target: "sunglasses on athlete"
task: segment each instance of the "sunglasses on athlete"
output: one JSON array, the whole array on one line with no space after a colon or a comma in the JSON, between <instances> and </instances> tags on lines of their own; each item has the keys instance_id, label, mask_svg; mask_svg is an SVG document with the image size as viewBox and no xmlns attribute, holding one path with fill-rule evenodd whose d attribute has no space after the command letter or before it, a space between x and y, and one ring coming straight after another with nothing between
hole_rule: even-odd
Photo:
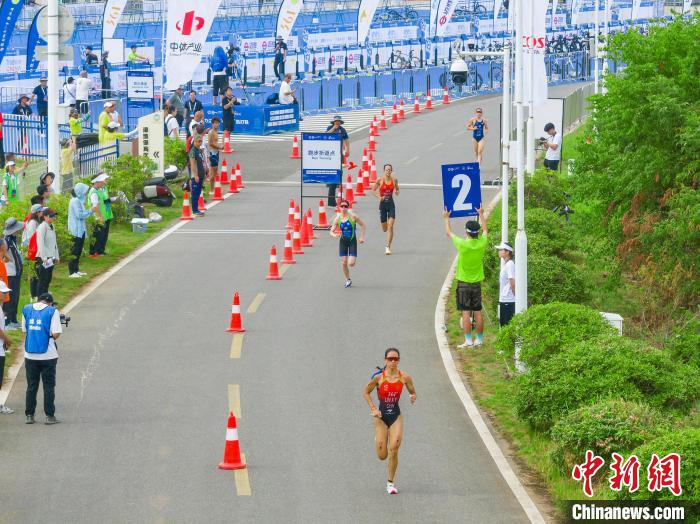
<instances>
[{"instance_id":1,"label":"sunglasses on athlete","mask_svg":"<svg viewBox=\"0 0 700 524\"><path fill-rule=\"evenodd\" d=\"M398 362L400 360L399 357L386 357L386 360L392 362Z\"/></svg>"},{"instance_id":2,"label":"sunglasses on athlete","mask_svg":"<svg viewBox=\"0 0 700 524\"><path fill-rule=\"evenodd\" d=\"M350 207L347 205L341 205L340 208L346 208L346 209Z\"/></svg>"}]
</instances>

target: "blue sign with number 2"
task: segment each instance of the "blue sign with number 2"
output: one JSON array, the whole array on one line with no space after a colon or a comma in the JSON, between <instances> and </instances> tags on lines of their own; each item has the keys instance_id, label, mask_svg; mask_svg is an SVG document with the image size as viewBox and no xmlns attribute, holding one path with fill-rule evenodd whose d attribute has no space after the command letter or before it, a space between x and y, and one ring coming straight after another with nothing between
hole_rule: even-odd
<instances>
[{"instance_id":1,"label":"blue sign with number 2","mask_svg":"<svg viewBox=\"0 0 700 524\"><path fill-rule=\"evenodd\" d=\"M479 163L468 163L442 165L442 178L444 205L451 213L451 217L457 217L472 216L477 214L477 210L481 205L481 195L480 172Z\"/></svg>"}]
</instances>

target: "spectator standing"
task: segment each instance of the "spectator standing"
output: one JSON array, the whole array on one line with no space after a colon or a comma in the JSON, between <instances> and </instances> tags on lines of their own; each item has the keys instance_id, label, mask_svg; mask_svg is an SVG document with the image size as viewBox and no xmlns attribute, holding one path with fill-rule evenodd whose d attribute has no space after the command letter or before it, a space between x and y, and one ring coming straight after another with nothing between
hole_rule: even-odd
<instances>
[{"instance_id":1,"label":"spectator standing","mask_svg":"<svg viewBox=\"0 0 700 524\"><path fill-rule=\"evenodd\" d=\"M112 97L111 84L111 65L108 60L109 51L102 52L102 62L100 65L99 71L101 83L101 94L103 99L107 99Z\"/></svg>"},{"instance_id":2,"label":"spectator standing","mask_svg":"<svg viewBox=\"0 0 700 524\"><path fill-rule=\"evenodd\" d=\"M30 117L33 112L29 104L29 97L26 95L21 95L16 106L15 107L12 112L13 115L21 116L27 119ZM29 154L29 148L27 131L28 127L27 123L21 121L19 124L20 130L16 150L25 154Z\"/></svg>"},{"instance_id":3,"label":"spectator standing","mask_svg":"<svg viewBox=\"0 0 700 524\"><path fill-rule=\"evenodd\" d=\"M27 334L25 338L25 366L27 381L26 401L25 412L27 424L35 424L36 400L40 381L43 383L44 400L45 424L50 425L61 422L55 418L55 395L56 373L58 355L56 341L62 332L60 321L60 314L53 304L53 297L49 292L39 295L39 302L25 305L22 312L22 328Z\"/></svg>"},{"instance_id":4,"label":"spectator standing","mask_svg":"<svg viewBox=\"0 0 700 524\"><path fill-rule=\"evenodd\" d=\"M38 296L49 291L51 281L54 267L60 260L55 230L53 223L57 214L52 208L43 208L44 221L37 228L36 234L37 250L36 268L38 277L37 292Z\"/></svg>"},{"instance_id":5,"label":"spectator standing","mask_svg":"<svg viewBox=\"0 0 700 524\"><path fill-rule=\"evenodd\" d=\"M184 104L185 114L185 121L187 136L188 137L191 135L190 124L197 112L203 111L203 106L201 102L196 97L196 92L192 90L189 92L188 99Z\"/></svg>"},{"instance_id":6,"label":"spectator standing","mask_svg":"<svg viewBox=\"0 0 700 524\"><path fill-rule=\"evenodd\" d=\"M99 61L98 57L96 53L94 53L93 48L92 46L87 46L85 52L85 62L87 66L92 66L97 65Z\"/></svg>"},{"instance_id":7,"label":"spectator standing","mask_svg":"<svg viewBox=\"0 0 700 524\"><path fill-rule=\"evenodd\" d=\"M53 187L53 183L55 179L55 174L49 171L41 175L39 180L41 185L43 185L46 189L44 199L45 205L48 200L55 192Z\"/></svg>"},{"instance_id":8,"label":"spectator standing","mask_svg":"<svg viewBox=\"0 0 700 524\"><path fill-rule=\"evenodd\" d=\"M5 158L4 148L3 127L3 115L1 111L0 114L0 168L4 168L6 159Z\"/></svg>"},{"instance_id":9,"label":"spectator standing","mask_svg":"<svg viewBox=\"0 0 700 524\"><path fill-rule=\"evenodd\" d=\"M508 324L515 314L515 266L513 258L514 251L512 245L506 241L496 246L500 257L503 261L500 271L499 280L499 302L498 309L499 325L503 327Z\"/></svg>"},{"instance_id":10,"label":"spectator standing","mask_svg":"<svg viewBox=\"0 0 700 524\"><path fill-rule=\"evenodd\" d=\"M278 98L280 104L292 104L296 102L295 94L296 90L291 89L291 84L292 74L287 72L280 86Z\"/></svg>"},{"instance_id":11,"label":"spectator standing","mask_svg":"<svg viewBox=\"0 0 700 524\"><path fill-rule=\"evenodd\" d=\"M275 75L279 81L285 76L285 64L287 56L288 47L281 36L276 37L275 51L275 55L273 67Z\"/></svg>"},{"instance_id":12,"label":"spectator standing","mask_svg":"<svg viewBox=\"0 0 700 524\"><path fill-rule=\"evenodd\" d=\"M30 105L36 97L37 108L37 112L41 119L44 125L48 114L48 98L47 77L41 77L39 84L34 89L30 98Z\"/></svg>"},{"instance_id":13,"label":"spectator standing","mask_svg":"<svg viewBox=\"0 0 700 524\"><path fill-rule=\"evenodd\" d=\"M79 262L83 249L86 236L86 219L93 214L93 209L86 209L84 204L86 195L89 189L87 185L83 183L77 183L72 192L73 196L70 201L68 211L68 230L72 237L72 245L71 254L68 264L69 278L79 278L87 275L79 270Z\"/></svg>"},{"instance_id":14,"label":"spectator standing","mask_svg":"<svg viewBox=\"0 0 700 524\"><path fill-rule=\"evenodd\" d=\"M219 143L219 133L220 119L217 117L213 117L211 122L212 126L207 135L207 145L209 165L210 191L214 192L215 179L218 173L219 155L221 149Z\"/></svg>"},{"instance_id":15,"label":"spectator standing","mask_svg":"<svg viewBox=\"0 0 700 524\"><path fill-rule=\"evenodd\" d=\"M473 219L466 222L466 238L461 238L452 232L450 224L450 212L446 208L443 214L444 220L445 232L451 239L458 252L458 259L456 277L457 281L456 300L457 309L461 312L465 342L457 347L461 349L481 345L483 333L482 298L481 283L484 279L483 261L487 242L488 231L486 222L483 215L483 209L477 209L480 220L483 225L483 234L480 234L481 224ZM472 341L472 313L476 322L476 340Z\"/></svg>"},{"instance_id":16,"label":"spectator standing","mask_svg":"<svg viewBox=\"0 0 700 524\"><path fill-rule=\"evenodd\" d=\"M338 133L341 135L342 143L342 153L344 157L349 157L350 151L349 135L342 125L344 122L340 116L336 115L330 123L326 130L327 133ZM336 207L336 192L338 184L328 184L328 205L332 207Z\"/></svg>"},{"instance_id":17,"label":"spectator standing","mask_svg":"<svg viewBox=\"0 0 700 524\"><path fill-rule=\"evenodd\" d=\"M21 95L18 101L18 103L15 107L11 113L15 115L29 117L33 112L29 104L30 98L26 95Z\"/></svg>"},{"instance_id":18,"label":"spectator standing","mask_svg":"<svg viewBox=\"0 0 700 524\"><path fill-rule=\"evenodd\" d=\"M222 100L222 106L223 110L222 119L224 131L228 131L232 134L234 131L234 124L235 120L234 115L234 105L241 105L237 98L233 95L233 91L231 87L227 87L225 95Z\"/></svg>"},{"instance_id":19,"label":"spectator standing","mask_svg":"<svg viewBox=\"0 0 700 524\"><path fill-rule=\"evenodd\" d=\"M547 123L544 128L544 131L549 135L543 145L546 151L545 153L544 166L546 168L554 171L558 170L561 157L561 149L562 139L561 135L557 132L553 123Z\"/></svg>"},{"instance_id":20,"label":"spectator standing","mask_svg":"<svg viewBox=\"0 0 700 524\"><path fill-rule=\"evenodd\" d=\"M169 105L175 108L176 112L175 116L177 120L178 127L181 127L184 121L185 117L185 107L184 103L183 98L184 91L182 87L178 87L173 93L168 100Z\"/></svg>"},{"instance_id":21,"label":"spectator standing","mask_svg":"<svg viewBox=\"0 0 700 524\"><path fill-rule=\"evenodd\" d=\"M24 224L13 217L9 217L5 222L5 226L3 234L7 245L9 259L6 264L8 276L8 285L10 289L9 301L6 302L3 307L7 323L6 329L17 329L20 327L17 316L24 262L21 252L17 244L17 233L25 228Z\"/></svg>"},{"instance_id":22,"label":"spectator standing","mask_svg":"<svg viewBox=\"0 0 700 524\"><path fill-rule=\"evenodd\" d=\"M0 281L4 282L9 287L8 269L7 264L11 260L8 253L8 248L7 243L4 239L4 237L0 237ZM4 317L4 304L10 300L9 294L6 294L1 304L3 310L2 314Z\"/></svg>"},{"instance_id":23,"label":"spectator standing","mask_svg":"<svg viewBox=\"0 0 700 524\"><path fill-rule=\"evenodd\" d=\"M112 132L110 125L109 125L112 121L110 116L114 103L110 101L103 103L103 110L100 114L98 118L98 135L99 143L102 144L108 142L107 134Z\"/></svg>"},{"instance_id":24,"label":"spectator standing","mask_svg":"<svg viewBox=\"0 0 700 524\"><path fill-rule=\"evenodd\" d=\"M97 221L94 225L93 234L93 242L90 248L90 257L95 258L106 254L105 250L108 239L110 226L113 215L111 208L111 201L106 184L110 176L102 172L92 180L92 186L88 192L89 205L92 210Z\"/></svg>"},{"instance_id":25,"label":"spectator standing","mask_svg":"<svg viewBox=\"0 0 700 524\"><path fill-rule=\"evenodd\" d=\"M166 112L166 115L164 121L165 132L165 136L175 139L179 139L179 122L177 118L177 110L174 106L170 106Z\"/></svg>"},{"instance_id":26,"label":"spectator standing","mask_svg":"<svg viewBox=\"0 0 700 524\"><path fill-rule=\"evenodd\" d=\"M90 117L90 113L86 113L85 115L81 115L77 108L73 107L70 111L69 122L69 127L71 135L71 145L74 152L77 148L77 137L82 134L83 130L82 126Z\"/></svg>"},{"instance_id":27,"label":"spectator standing","mask_svg":"<svg viewBox=\"0 0 700 524\"><path fill-rule=\"evenodd\" d=\"M193 142L188 154L190 175L191 203L191 207L194 215L199 216L204 216L204 212L198 209L198 201L201 194L203 185L206 175L206 171L205 162L202 153L203 136L199 134L193 136Z\"/></svg>"},{"instance_id":28,"label":"spectator standing","mask_svg":"<svg viewBox=\"0 0 700 524\"><path fill-rule=\"evenodd\" d=\"M70 139L66 139L61 142L60 161L60 172L67 186L71 185L74 171L73 160L74 148Z\"/></svg>"},{"instance_id":29,"label":"spectator standing","mask_svg":"<svg viewBox=\"0 0 700 524\"><path fill-rule=\"evenodd\" d=\"M25 223L25 228L22 237L22 246L27 248L27 261L36 261L36 231L44 219L43 215L44 205L37 203L31 205L30 218ZM30 300L35 301L38 296L37 290L38 286L38 275L35 267L29 271Z\"/></svg>"},{"instance_id":30,"label":"spectator standing","mask_svg":"<svg viewBox=\"0 0 700 524\"><path fill-rule=\"evenodd\" d=\"M3 199L6 204L19 201L18 187L19 185L19 174L16 170L16 166L15 161L11 160L6 163L6 172L3 178ZM24 174L24 170L28 164L25 160L25 165L18 171Z\"/></svg>"},{"instance_id":31,"label":"spectator standing","mask_svg":"<svg viewBox=\"0 0 700 524\"><path fill-rule=\"evenodd\" d=\"M73 108L76 106L76 84L74 78L71 76L67 78L67 79L63 87L64 99L64 103Z\"/></svg>"},{"instance_id":32,"label":"spectator standing","mask_svg":"<svg viewBox=\"0 0 700 524\"><path fill-rule=\"evenodd\" d=\"M5 332L5 319L3 315L0 315L0 388L2 388L4 372L5 358L5 351L11 347L11 341L7 336ZM0 300L3 300L6 295L11 292L10 288L2 282L0 282ZM0 406L0 414L10 414L15 413L13 409L6 407L4 404Z\"/></svg>"},{"instance_id":33,"label":"spectator standing","mask_svg":"<svg viewBox=\"0 0 700 524\"><path fill-rule=\"evenodd\" d=\"M92 81L89 77L87 71L83 70L76 81L76 89L75 95L76 101L76 106L81 114L85 114L89 112L89 97L93 87Z\"/></svg>"},{"instance_id":34,"label":"spectator standing","mask_svg":"<svg viewBox=\"0 0 700 524\"><path fill-rule=\"evenodd\" d=\"M188 132L189 132L188 136L191 136L195 134L195 129L200 126L204 124L204 112L201 110L195 113L188 127Z\"/></svg>"},{"instance_id":35,"label":"spectator standing","mask_svg":"<svg viewBox=\"0 0 700 524\"><path fill-rule=\"evenodd\" d=\"M223 97L228 86L227 63L227 57L225 52L221 46L216 46L210 59L210 68L212 72L212 84L213 104L218 105L218 95Z\"/></svg>"}]
</instances>

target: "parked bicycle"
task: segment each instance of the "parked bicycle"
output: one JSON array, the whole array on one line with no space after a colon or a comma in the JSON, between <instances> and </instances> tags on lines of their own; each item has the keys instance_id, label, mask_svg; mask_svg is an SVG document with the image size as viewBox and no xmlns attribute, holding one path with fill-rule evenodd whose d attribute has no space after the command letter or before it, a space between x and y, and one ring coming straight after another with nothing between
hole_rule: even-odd
<instances>
[{"instance_id":1,"label":"parked bicycle","mask_svg":"<svg viewBox=\"0 0 700 524\"><path fill-rule=\"evenodd\" d=\"M380 12L376 17L377 21L382 22L407 21L418 20L418 13L411 6L407 6L401 9L386 9Z\"/></svg>"},{"instance_id":2,"label":"parked bicycle","mask_svg":"<svg viewBox=\"0 0 700 524\"><path fill-rule=\"evenodd\" d=\"M401 50L397 49L392 51L386 66L391 69L395 69L414 68L419 66L419 60L415 53L413 49L409 51L408 57L404 56Z\"/></svg>"},{"instance_id":3,"label":"parked bicycle","mask_svg":"<svg viewBox=\"0 0 700 524\"><path fill-rule=\"evenodd\" d=\"M457 6L454 11L453 16L458 17L478 17L485 16L488 12L486 7L477 0L470 0L463 4Z\"/></svg>"}]
</instances>

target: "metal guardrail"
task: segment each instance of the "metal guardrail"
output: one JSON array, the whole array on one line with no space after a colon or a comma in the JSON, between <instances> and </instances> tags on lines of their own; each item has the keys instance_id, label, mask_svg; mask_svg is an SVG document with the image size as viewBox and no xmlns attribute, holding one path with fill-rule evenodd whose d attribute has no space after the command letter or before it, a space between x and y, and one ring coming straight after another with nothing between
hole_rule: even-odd
<instances>
[{"instance_id":1,"label":"metal guardrail","mask_svg":"<svg viewBox=\"0 0 700 524\"><path fill-rule=\"evenodd\" d=\"M98 144L90 145L79 148L76 153L74 164L77 168L75 173L78 177L87 178L97 175L101 171L103 163L109 160L113 160L119 157L119 140L105 146Z\"/></svg>"}]
</instances>

